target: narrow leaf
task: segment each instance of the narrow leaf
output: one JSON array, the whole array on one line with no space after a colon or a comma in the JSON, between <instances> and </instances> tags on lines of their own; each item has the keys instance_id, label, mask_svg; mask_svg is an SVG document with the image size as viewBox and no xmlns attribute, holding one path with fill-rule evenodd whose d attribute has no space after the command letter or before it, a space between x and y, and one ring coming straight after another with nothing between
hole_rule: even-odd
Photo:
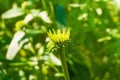
<instances>
[{"instance_id":1,"label":"narrow leaf","mask_svg":"<svg viewBox=\"0 0 120 80\"><path fill-rule=\"evenodd\" d=\"M19 32L16 32L8 48L8 50L6 54L6 59L10 60L14 59L14 58L23 45L25 43L29 40L27 39L22 40L22 39L25 35L26 34L22 31L17 31Z\"/></svg>"},{"instance_id":2,"label":"narrow leaf","mask_svg":"<svg viewBox=\"0 0 120 80\"><path fill-rule=\"evenodd\" d=\"M20 8L15 8L11 9L2 14L2 18L4 19L8 19L20 16L24 14L24 11Z\"/></svg>"}]
</instances>

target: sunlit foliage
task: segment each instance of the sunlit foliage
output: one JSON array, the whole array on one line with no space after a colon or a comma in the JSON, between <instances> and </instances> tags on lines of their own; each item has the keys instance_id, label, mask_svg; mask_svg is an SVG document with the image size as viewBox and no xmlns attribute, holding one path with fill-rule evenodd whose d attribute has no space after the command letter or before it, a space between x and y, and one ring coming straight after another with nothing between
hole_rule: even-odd
<instances>
[{"instance_id":1,"label":"sunlit foliage","mask_svg":"<svg viewBox=\"0 0 120 80\"><path fill-rule=\"evenodd\" d=\"M120 65L120 0L0 0L0 80L63 80L63 74L61 68L61 63L58 54L56 54L55 50L53 51L48 50L47 46L51 46L52 49L55 46L52 46L53 42L49 43L51 37L52 41L60 42L65 41L70 39L71 43L67 43L66 56L70 78L72 80L120 80L120 75L119 77L120 69L119 71ZM50 31L48 31L53 29L58 31L54 33ZM70 30L61 31L59 30L70 28ZM68 35L63 35L65 33Z\"/></svg>"}]
</instances>

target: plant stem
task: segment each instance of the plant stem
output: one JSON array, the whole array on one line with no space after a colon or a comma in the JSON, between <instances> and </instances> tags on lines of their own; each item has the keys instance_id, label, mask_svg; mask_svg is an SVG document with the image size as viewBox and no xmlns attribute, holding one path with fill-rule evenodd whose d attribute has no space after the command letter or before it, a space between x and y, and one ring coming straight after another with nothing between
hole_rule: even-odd
<instances>
[{"instance_id":1,"label":"plant stem","mask_svg":"<svg viewBox=\"0 0 120 80\"><path fill-rule=\"evenodd\" d=\"M65 52L65 47L63 46L61 47L60 47L59 51L60 49L59 53L60 52L59 56L60 54L60 58L61 62L64 75L65 79L66 80L70 80L69 76L68 69L66 61Z\"/></svg>"}]
</instances>

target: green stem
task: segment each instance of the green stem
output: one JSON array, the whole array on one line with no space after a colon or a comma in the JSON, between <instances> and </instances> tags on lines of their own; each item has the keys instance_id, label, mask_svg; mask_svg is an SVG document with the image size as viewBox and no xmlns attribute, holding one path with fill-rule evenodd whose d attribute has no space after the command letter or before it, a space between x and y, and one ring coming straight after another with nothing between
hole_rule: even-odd
<instances>
[{"instance_id":1,"label":"green stem","mask_svg":"<svg viewBox=\"0 0 120 80\"><path fill-rule=\"evenodd\" d=\"M60 58L61 62L64 75L65 79L66 80L70 80L69 76L68 69L66 61L65 52L65 47L62 46L60 49L59 53L60 52L59 56L60 54Z\"/></svg>"}]
</instances>

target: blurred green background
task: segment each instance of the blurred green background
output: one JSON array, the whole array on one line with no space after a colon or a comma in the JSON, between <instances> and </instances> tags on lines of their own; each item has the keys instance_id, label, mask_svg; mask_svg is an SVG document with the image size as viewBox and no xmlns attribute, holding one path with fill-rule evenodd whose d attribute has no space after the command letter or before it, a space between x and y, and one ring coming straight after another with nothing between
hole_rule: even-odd
<instances>
[{"instance_id":1,"label":"blurred green background","mask_svg":"<svg viewBox=\"0 0 120 80\"><path fill-rule=\"evenodd\" d=\"M69 27L71 28L71 43L69 43L67 48L66 55L69 72L71 80L120 80L120 75L119 77L120 69L120 13L120 0L0 0L0 80L64 80L60 62L58 54L54 52L47 52L47 44L49 40L47 33L48 30L53 28L55 29Z\"/></svg>"}]
</instances>

